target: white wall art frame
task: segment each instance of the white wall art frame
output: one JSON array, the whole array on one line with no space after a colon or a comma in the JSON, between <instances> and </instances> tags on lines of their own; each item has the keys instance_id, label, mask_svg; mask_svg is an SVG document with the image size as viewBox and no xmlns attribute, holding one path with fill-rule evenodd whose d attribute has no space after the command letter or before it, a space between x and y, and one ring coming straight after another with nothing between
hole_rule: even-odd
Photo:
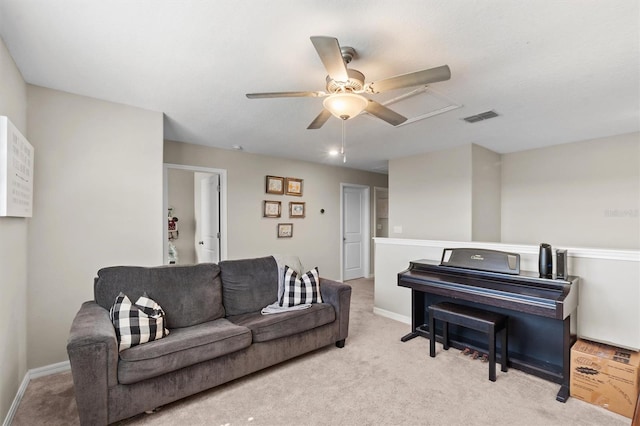
<instances>
[{"instance_id":1,"label":"white wall art frame","mask_svg":"<svg viewBox=\"0 0 640 426\"><path fill-rule=\"evenodd\" d=\"M34 148L6 116L0 116L0 216L25 217L32 217L33 193Z\"/></svg>"}]
</instances>

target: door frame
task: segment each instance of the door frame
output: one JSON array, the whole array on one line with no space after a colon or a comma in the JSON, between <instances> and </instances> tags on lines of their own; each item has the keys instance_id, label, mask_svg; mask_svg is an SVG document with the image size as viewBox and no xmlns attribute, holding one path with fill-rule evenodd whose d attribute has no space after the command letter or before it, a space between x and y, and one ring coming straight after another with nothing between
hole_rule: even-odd
<instances>
[{"instance_id":1,"label":"door frame","mask_svg":"<svg viewBox=\"0 0 640 426\"><path fill-rule=\"evenodd\" d=\"M366 185L344 183L340 183L340 225L339 234L340 272L340 281L344 281L344 192L345 188L355 188L360 190L364 199L362 213L363 233L362 237L363 245L363 273L365 278L370 278L370 248L371 244L370 215L370 186Z\"/></svg>"},{"instance_id":2,"label":"door frame","mask_svg":"<svg viewBox=\"0 0 640 426\"><path fill-rule=\"evenodd\" d=\"M168 206L168 169L174 169L185 170L189 171L216 174L220 175L220 207L220 260L227 260L227 170L214 168L167 163L163 163L163 200L162 223L166 226L163 226L163 264L168 264L168 230L166 225Z\"/></svg>"}]
</instances>

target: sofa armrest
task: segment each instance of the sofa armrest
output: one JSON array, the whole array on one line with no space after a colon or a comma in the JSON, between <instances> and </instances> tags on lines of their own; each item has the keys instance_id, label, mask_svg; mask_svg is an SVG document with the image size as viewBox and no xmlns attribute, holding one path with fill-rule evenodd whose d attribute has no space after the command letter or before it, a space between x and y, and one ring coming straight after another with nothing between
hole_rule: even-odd
<instances>
[{"instance_id":1,"label":"sofa armrest","mask_svg":"<svg viewBox=\"0 0 640 426\"><path fill-rule=\"evenodd\" d=\"M349 285L339 282L323 278L320 278L320 290L323 302L331 304L334 307L338 324L338 336L337 341L344 341L348 335L349 318L351 294L352 289Z\"/></svg>"},{"instance_id":2,"label":"sofa armrest","mask_svg":"<svg viewBox=\"0 0 640 426\"><path fill-rule=\"evenodd\" d=\"M117 385L118 345L115 330L109 316L109 312L93 301L88 301L83 304L73 320L67 345L67 351L70 361L77 403L81 424L108 424L108 388Z\"/></svg>"}]
</instances>

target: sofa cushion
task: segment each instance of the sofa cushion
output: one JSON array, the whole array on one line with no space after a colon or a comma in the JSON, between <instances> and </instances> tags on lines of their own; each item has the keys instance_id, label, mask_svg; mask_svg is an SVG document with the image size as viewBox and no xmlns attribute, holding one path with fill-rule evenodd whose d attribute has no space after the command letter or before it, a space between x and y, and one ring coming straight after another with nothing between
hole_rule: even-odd
<instances>
[{"instance_id":1,"label":"sofa cushion","mask_svg":"<svg viewBox=\"0 0 640 426\"><path fill-rule=\"evenodd\" d=\"M299 274L294 270L285 265L284 272L284 285L283 294L279 304L284 307L290 307L303 304L314 303L322 303L321 293L320 295L319 275L317 267L303 274Z\"/></svg>"},{"instance_id":2,"label":"sofa cushion","mask_svg":"<svg viewBox=\"0 0 640 426\"><path fill-rule=\"evenodd\" d=\"M222 287L220 277L220 268L215 264L200 264L196 265L177 265L152 267L119 266L100 269L94 283L94 300L108 311L117 295L122 292L128 295L132 300L136 300L145 292L162 307L166 315L166 327L170 329L186 327L224 317L225 313L222 303Z\"/></svg>"},{"instance_id":3,"label":"sofa cushion","mask_svg":"<svg viewBox=\"0 0 640 426\"><path fill-rule=\"evenodd\" d=\"M248 328L234 324L226 319L222 318L216 320L189 327L173 329L167 337L144 345L136 346L120 352L120 360L118 364L118 381L122 384L129 384L177 370L186 366L211 359L246 348L251 344L251 333Z\"/></svg>"},{"instance_id":4,"label":"sofa cushion","mask_svg":"<svg viewBox=\"0 0 640 426\"><path fill-rule=\"evenodd\" d=\"M253 342L263 342L300 333L332 322L336 319L335 311L332 305L325 303L315 304L306 309L291 311L270 315L263 315L259 312L229 317L227 319L235 324L246 327L250 329L253 337Z\"/></svg>"},{"instance_id":5,"label":"sofa cushion","mask_svg":"<svg viewBox=\"0 0 640 426\"><path fill-rule=\"evenodd\" d=\"M278 269L274 257L269 257L228 261L219 262L223 287L223 301L227 317L237 315L254 312L258 312L264 307L275 302L278 296Z\"/></svg>"},{"instance_id":6,"label":"sofa cushion","mask_svg":"<svg viewBox=\"0 0 640 426\"><path fill-rule=\"evenodd\" d=\"M110 310L110 318L114 326L119 345L119 352L137 345L160 339L169 334L169 332L165 327L165 314L161 307L144 293L134 305L126 295L120 292Z\"/></svg>"}]
</instances>

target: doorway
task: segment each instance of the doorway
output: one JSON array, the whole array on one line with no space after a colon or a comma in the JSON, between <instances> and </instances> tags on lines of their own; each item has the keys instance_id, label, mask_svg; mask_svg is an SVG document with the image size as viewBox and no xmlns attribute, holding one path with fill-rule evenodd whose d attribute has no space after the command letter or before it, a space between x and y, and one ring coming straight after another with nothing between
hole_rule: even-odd
<instances>
[{"instance_id":1,"label":"doorway","mask_svg":"<svg viewBox=\"0 0 640 426\"><path fill-rule=\"evenodd\" d=\"M388 200L389 196L388 192L388 188L374 187L374 221L375 225L374 230L374 237L382 237L387 238L389 234L388 225L388 211L389 205Z\"/></svg>"},{"instance_id":2,"label":"doorway","mask_svg":"<svg viewBox=\"0 0 640 426\"><path fill-rule=\"evenodd\" d=\"M369 277L370 251L370 190L369 186L349 184L341 184L341 224L340 228L341 234L341 273L343 281L365 277Z\"/></svg>"},{"instance_id":3,"label":"doorway","mask_svg":"<svg viewBox=\"0 0 640 426\"><path fill-rule=\"evenodd\" d=\"M165 163L163 169L163 223L167 224L167 215L178 218L173 225L174 231L169 231L167 226L163 226L163 254L164 264L177 263L181 264L211 262L216 263L227 258L227 170Z\"/></svg>"},{"instance_id":4,"label":"doorway","mask_svg":"<svg viewBox=\"0 0 640 426\"><path fill-rule=\"evenodd\" d=\"M220 230L220 174L210 173L194 172L194 205L195 227L195 234L193 239L195 252L195 263L218 263L220 260L220 239L221 235Z\"/></svg>"}]
</instances>

